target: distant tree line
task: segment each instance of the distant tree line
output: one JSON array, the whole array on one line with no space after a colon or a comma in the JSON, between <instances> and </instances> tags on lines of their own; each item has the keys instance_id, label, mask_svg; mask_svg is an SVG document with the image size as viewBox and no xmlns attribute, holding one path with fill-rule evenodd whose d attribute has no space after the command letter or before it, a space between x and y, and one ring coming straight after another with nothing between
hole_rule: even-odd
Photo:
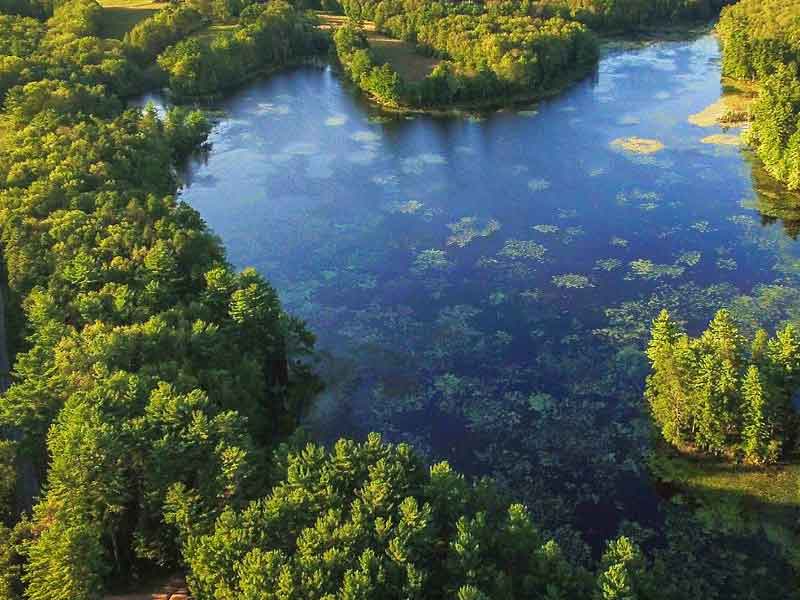
<instances>
[{"instance_id":1,"label":"distant tree line","mask_svg":"<svg viewBox=\"0 0 800 600\"><path fill-rule=\"evenodd\" d=\"M800 189L800 74L797 69L800 56L800 0L743 0L737 4L724 10L717 28L723 50L722 70L724 75L734 78L752 80L759 83L759 96L751 111L752 123L746 137L771 175L787 184L790 189Z\"/></svg>"},{"instance_id":2,"label":"distant tree line","mask_svg":"<svg viewBox=\"0 0 800 600\"><path fill-rule=\"evenodd\" d=\"M533 13L545 13L553 11L566 18L576 19L597 31L634 31L641 28L654 27L694 20L709 20L724 6L737 0L524 0L520 3Z\"/></svg>"},{"instance_id":3,"label":"distant tree line","mask_svg":"<svg viewBox=\"0 0 800 600\"><path fill-rule=\"evenodd\" d=\"M647 352L653 371L647 380L646 394L653 416L667 442L679 447L692 447L702 451L734 459L739 458L753 464L775 463L795 443L798 421L791 402L800 389L800 334L791 323L771 337L760 329L750 341L742 336L727 310L718 312L706 331L696 338L690 338L664 310L654 322Z\"/></svg>"}]
</instances>

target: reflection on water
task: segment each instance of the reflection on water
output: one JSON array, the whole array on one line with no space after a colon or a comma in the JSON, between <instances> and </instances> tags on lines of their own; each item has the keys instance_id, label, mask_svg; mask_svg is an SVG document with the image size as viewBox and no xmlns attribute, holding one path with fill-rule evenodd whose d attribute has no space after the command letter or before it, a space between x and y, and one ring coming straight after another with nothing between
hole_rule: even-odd
<instances>
[{"instance_id":1,"label":"reflection on water","mask_svg":"<svg viewBox=\"0 0 800 600\"><path fill-rule=\"evenodd\" d=\"M606 55L594 81L585 81L557 99L517 111L501 111L481 119L387 117L364 105L328 70L303 68L256 83L224 104L225 116L212 135L213 149L203 162L191 166L183 198L198 209L224 241L236 266L256 266L275 284L288 310L306 319L319 338L320 366L329 384L306 424L323 441L377 429L393 440L408 440L432 458L448 458L468 474L490 473L522 495L545 525L572 522L592 544L615 533L621 517L659 527L660 502L644 465L650 431L640 396L647 365L642 351L651 318L665 305L696 331L719 306L734 303L745 322L784 318L790 304L762 307L761 292L795 285L799 213L773 192L754 196L749 164L736 147L708 145L701 140L722 130L691 125L687 119L720 98L717 42L709 36L689 42L664 43ZM658 140L649 154L613 146L614 139Z\"/></svg>"}]
</instances>

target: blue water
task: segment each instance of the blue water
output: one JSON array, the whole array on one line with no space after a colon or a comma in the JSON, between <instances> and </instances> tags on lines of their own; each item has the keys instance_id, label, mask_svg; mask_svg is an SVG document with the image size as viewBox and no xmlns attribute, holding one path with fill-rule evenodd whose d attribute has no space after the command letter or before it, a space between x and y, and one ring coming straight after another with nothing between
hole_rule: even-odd
<instances>
[{"instance_id":1,"label":"blue water","mask_svg":"<svg viewBox=\"0 0 800 600\"><path fill-rule=\"evenodd\" d=\"M299 68L253 84L226 101L208 155L189 167L183 198L198 210L224 242L235 266L255 266L275 285L288 311L306 320L318 337L317 368L328 384L304 423L322 441L379 430L390 440L413 442L430 460L447 459L469 474L491 474L528 502L544 526L570 522L591 544L614 534L622 517L658 527L662 503L644 467L651 437L641 395L647 364L642 353L650 320L664 304L697 332L720 306L739 305L741 320L754 327L759 317L735 299L761 284L794 285L797 245L780 220L761 218L750 158L738 148L700 142L721 129L692 126L687 119L720 98L719 49L712 35L607 51L596 74L549 102L482 115L397 117L370 107L330 69ZM647 156L621 150L613 141L632 136L660 141L665 149ZM790 211L795 198L775 192L768 198L772 214ZM784 318L783 305L768 317Z\"/></svg>"}]
</instances>

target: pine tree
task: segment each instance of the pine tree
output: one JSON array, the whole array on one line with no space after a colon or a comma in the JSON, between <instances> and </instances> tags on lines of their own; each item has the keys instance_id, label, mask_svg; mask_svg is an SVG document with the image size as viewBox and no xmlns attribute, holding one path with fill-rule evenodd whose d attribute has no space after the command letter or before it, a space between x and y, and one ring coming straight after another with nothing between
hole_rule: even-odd
<instances>
[{"instance_id":1,"label":"pine tree","mask_svg":"<svg viewBox=\"0 0 800 600\"><path fill-rule=\"evenodd\" d=\"M757 367L751 366L748 370L742 386L742 395L745 420L742 435L742 448L748 461L761 464L768 461L769 457L770 429L766 413L767 405L759 371Z\"/></svg>"},{"instance_id":2,"label":"pine tree","mask_svg":"<svg viewBox=\"0 0 800 600\"><path fill-rule=\"evenodd\" d=\"M647 355L652 365L652 374L648 376L645 395L650 405L654 418L662 430L662 434L669 443L678 444L685 441L683 433L688 423L689 411L687 382L683 372L681 356L686 357L686 336L671 318L666 310L662 310L658 317L653 321L651 339L647 349Z\"/></svg>"}]
</instances>

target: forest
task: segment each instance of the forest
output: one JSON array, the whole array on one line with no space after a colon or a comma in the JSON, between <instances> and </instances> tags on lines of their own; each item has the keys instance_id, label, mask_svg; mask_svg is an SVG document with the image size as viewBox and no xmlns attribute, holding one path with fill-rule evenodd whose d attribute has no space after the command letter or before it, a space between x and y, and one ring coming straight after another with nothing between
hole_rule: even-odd
<instances>
[{"instance_id":1,"label":"forest","mask_svg":"<svg viewBox=\"0 0 800 600\"><path fill-rule=\"evenodd\" d=\"M470 103L493 102L521 95L532 97L544 95L585 74L596 64L598 50L594 36L578 22L557 17L547 18L531 17L514 5L462 3L453 4L404 2L396 0L367 1L347 0L342 4L345 14L354 22L335 36L337 54L345 70L354 82L384 104L423 107ZM393 37L415 43L420 51L443 59L423 81L405 82L387 65L376 65L365 37L359 32L357 22L361 19L373 20L377 29Z\"/></svg>"},{"instance_id":2,"label":"forest","mask_svg":"<svg viewBox=\"0 0 800 600\"><path fill-rule=\"evenodd\" d=\"M724 10L717 28L723 49L722 74L735 79L755 81L759 87L758 99L751 110L751 126L747 134L747 140L772 176L782 181L791 189L800 189L800 75L798 71L800 16L800 3L796 0L744 0Z\"/></svg>"},{"instance_id":3,"label":"forest","mask_svg":"<svg viewBox=\"0 0 800 600\"><path fill-rule=\"evenodd\" d=\"M700 337L690 338L664 310L654 322L647 353L652 366L645 393L655 419L665 440L679 447L694 446L702 451L756 464L776 463L782 456L783 449L790 447L797 434L797 418L792 408L792 401L800 385L800 335L793 324L788 324L771 338L762 328L749 340L742 335L728 311L721 309Z\"/></svg>"},{"instance_id":4,"label":"forest","mask_svg":"<svg viewBox=\"0 0 800 600\"><path fill-rule=\"evenodd\" d=\"M260 74L325 55L330 41L304 3L173 3L133 27L121 41L102 36L102 7L94 0L4 0L0 5L0 228L2 291L12 369L10 386L0 397L0 599L95 600L116 581L154 568L185 569L195 599L456 598L460 600L563 598L616 600L703 597L703 578L676 577L676 556L649 554L629 535L609 539L599 560L577 560L536 524L530 512L489 479L471 480L444 463L429 465L408 445L388 443L375 434L360 442L343 439L328 449L306 441L295 429L301 414L322 385L306 362L315 345L314 331L284 310L274 288L255 269L236 270L198 212L179 199L179 169L188 156L204 146L212 126L205 111L178 104L160 116L154 107L129 108L128 98L163 84L177 100L220 93ZM378 3L344 2L344 10L445 60L425 82L411 85L374 59L356 23L339 28L333 38L342 67L359 86L390 104L438 105L549 89L591 68L597 60L596 40L589 27L624 29L675 18L706 16L713 5L701 1L642 2L548 2L446 5L384 0ZM689 338L665 312L653 325L647 398L666 441L761 464L776 461L797 431L787 406L799 383L800 336L792 327L746 340L722 312L700 338ZM764 81L764 97L796 106L800 96L778 99L783 81L797 81L789 52L764 44L787 64L772 72L760 62L725 69ZM770 105L761 100L752 133L767 159L775 150L768 132ZM743 34L727 29L738 14L730 10L721 26L727 54ZM197 36L211 23L232 25L207 37ZM781 128L790 155L793 135Z\"/></svg>"}]
</instances>

